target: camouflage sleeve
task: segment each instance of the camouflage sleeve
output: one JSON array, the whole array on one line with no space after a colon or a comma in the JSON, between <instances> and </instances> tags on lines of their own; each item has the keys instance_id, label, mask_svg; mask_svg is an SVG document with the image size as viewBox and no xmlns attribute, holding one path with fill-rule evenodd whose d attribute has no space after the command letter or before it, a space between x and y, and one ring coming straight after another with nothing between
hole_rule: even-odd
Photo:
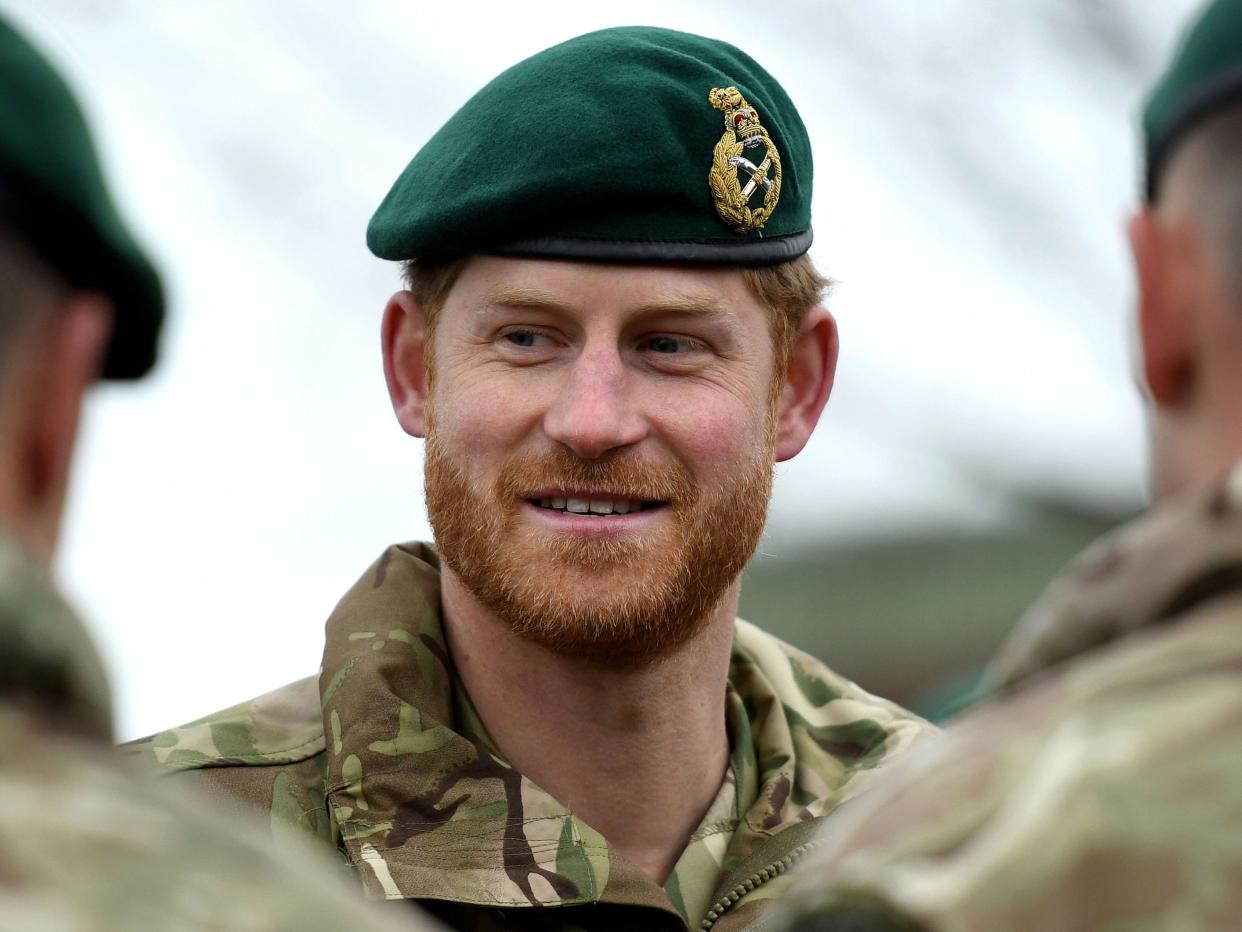
<instances>
[{"instance_id":1,"label":"camouflage sleeve","mask_svg":"<svg viewBox=\"0 0 1242 932\"><path fill-rule=\"evenodd\" d=\"M1042 683L1008 702L991 705L950 730L942 740L916 748L869 794L844 807L828 825L824 849L803 868L788 905L787 928L855 928L963 930L1098 928L1242 928L1242 853L1235 828L1242 823L1242 700L1236 688L1236 660L1242 652L1242 625L1234 623L1200 629L1201 636L1173 651L1150 642Z\"/></svg>"},{"instance_id":2,"label":"camouflage sleeve","mask_svg":"<svg viewBox=\"0 0 1242 932\"><path fill-rule=\"evenodd\" d=\"M219 810L245 818L262 815L279 841L287 834L312 836L327 844L333 844L325 799L325 738L321 716L317 680L313 676L185 725L121 746L121 754L135 758L138 764L186 789L211 797Z\"/></svg>"},{"instance_id":3,"label":"camouflage sleeve","mask_svg":"<svg viewBox=\"0 0 1242 932\"><path fill-rule=\"evenodd\" d=\"M275 853L265 833L251 822L222 817L218 808L173 786L143 779L103 747L67 738L0 706L0 746L25 748L23 754L0 758L0 929L90 929L105 932L140 929L223 930L246 932L365 930L372 932L441 928L410 910L391 916L350 890L340 863L304 842Z\"/></svg>"},{"instance_id":4,"label":"camouflage sleeve","mask_svg":"<svg viewBox=\"0 0 1242 932\"><path fill-rule=\"evenodd\" d=\"M206 768L246 765L253 766L273 766L296 763L323 751L325 742L317 677L307 677L256 698L204 717L188 724L122 745L122 753L134 756L164 775Z\"/></svg>"}]
</instances>

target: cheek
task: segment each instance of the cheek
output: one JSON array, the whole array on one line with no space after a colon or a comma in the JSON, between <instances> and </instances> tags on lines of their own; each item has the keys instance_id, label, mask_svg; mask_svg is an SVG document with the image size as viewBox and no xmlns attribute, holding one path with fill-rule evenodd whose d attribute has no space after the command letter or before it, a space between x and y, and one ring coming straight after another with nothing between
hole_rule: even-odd
<instances>
[{"instance_id":1,"label":"cheek","mask_svg":"<svg viewBox=\"0 0 1242 932\"><path fill-rule=\"evenodd\" d=\"M676 412L663 420L662 431L695 472L703 474L728 472L738 464L752 459L763 450L767 416L767 399L759 399L750 404L729 395L727 399L686 399L682 405L674 406Z\"/></svg>"},{"instance_id":2,"label":"cheek","mask_svg":"<svg viewBox=\"0 0 1242 932\"><path fill-rule=\"evenodd\" d=\"M494 456L516 447L529 428L532 416L530 398L479 379L450 380L436 379L430 398L431 418L440 440L462 456L475 459Z\"/></svg>"}]
</instances>

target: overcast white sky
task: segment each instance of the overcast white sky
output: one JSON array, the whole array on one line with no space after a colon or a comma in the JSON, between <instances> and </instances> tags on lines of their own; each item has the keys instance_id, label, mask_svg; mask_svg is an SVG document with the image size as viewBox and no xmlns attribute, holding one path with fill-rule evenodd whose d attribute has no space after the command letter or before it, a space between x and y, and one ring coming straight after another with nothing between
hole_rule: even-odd
<instances>
[{"instance_id":1,"label":"overcast white sky","mask_svg":"<svg viewBox=\"0 0 1242 932\"><path fill-rule=\"evenodd\" d=\"M336 600L388 542L428 536L421 500L421 448L396 427L384 390L378 348L378 313L398 282L394 268L368 255L362 241L368 216L416 149L475 89L522 56L599 26L645 23L715 35L746 48L784 83L810 129L816 158L815 259L839 283L830 301L843 333L839 385L808 450L780 471L772 521L786 536L875 534L925 524L975 525L1007 519L1015 496L1038 494L1120 508L1142 497L1141 412L1130 373L1128 316L1131 291L1121 226L1138 187L1133 115L1193 3L946 0L785 0L735 9L689 0L589 3L168 3L155 0L5 0L4 7L62 64L85 101L120 200L167 275L172 310L159 373L142 386L101 389L91 404L59 574L100 639L117 687L119 732L127 738L204 714L317 670L323 622Z\"/></svg>"}]
</instances>

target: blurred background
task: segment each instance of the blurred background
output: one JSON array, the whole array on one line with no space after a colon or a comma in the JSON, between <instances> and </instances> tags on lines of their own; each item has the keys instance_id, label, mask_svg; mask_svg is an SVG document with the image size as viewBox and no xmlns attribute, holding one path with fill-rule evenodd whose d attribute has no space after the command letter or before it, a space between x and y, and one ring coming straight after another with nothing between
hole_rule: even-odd
<instances>
[{"instance_id":1,"label":"blurred background","mask_svg":"<svg viewBox=\"0 0 1242 932\"><path fill-rule=\"evenodd\" d=\"M121 737L132 738L245 699L317 670L323 623L335 602L388 542L430 536L421 500L421 444L403 435L391 414L381 372L377 323L398 271L368 254L362 239L367 218L416 149L474 91L506 66L553 43L599 27L642 22L713 35L743 46L779 78L803 113L817 158L813 257L837 281L829 301L843 335L838 383L818 432L800 457L780 467L768 531L744 587L742 614L819 656L866 687L933 713L958 696L1024 606L1077 548L1144 504L1143 413L1132 370L1131 287L1122 225L1139 189L1135 113L1195 0L1029 0L1019 5L970 0L781 0L737 9L694 0L602 4L541 2L163 3L156 0L3 0L3 9L61 64L84 101L119 200L166 273L172 312L157 376L141 385L101 388L91 403L58 573L100 640L114 677Z\"/></svg>"}]
</instances>

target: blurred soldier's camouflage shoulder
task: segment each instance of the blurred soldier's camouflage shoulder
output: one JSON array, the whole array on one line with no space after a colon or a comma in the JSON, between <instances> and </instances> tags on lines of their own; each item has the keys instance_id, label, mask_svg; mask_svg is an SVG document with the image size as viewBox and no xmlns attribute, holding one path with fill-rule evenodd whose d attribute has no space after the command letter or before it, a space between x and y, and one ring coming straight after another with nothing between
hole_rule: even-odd
<instances>
[{"instance_id":1,"label":"blurred soldier's camouflage shoulder","mask_svg":"<svg viewBox=\"0 0 1242 932\"><path fill-rule=\"evenodd\" d=\"M1085 552L1030 609L990 668L990 700L949 727L941 741L897 764L874 793L835 820L776 928L839 930L1209 930L1242 928L1242 791L1237 780L1242 758L1242 442L1242 317L1242 279L1237 278L1242 204L1242 0L1212 0L1192 22L1145 106L1146 199L1127 226L1136 273L1139 364L1151 428L1150 468L1157 507Z\"/></svg>"},{"instance_id":2,"label":"blurred soldier's camouflage shoulder","mask_svg":"<svg viewBox=\"0 0 1242 932\"><path fill-rule=\"evenodd\" d=\"M343 884L340 867L312 849L275 853L263 830L221 819L219 810L137 771L112 748L111 708L106 675L89 636L47 577L54 556L83 397L96 378L140 379L155 362L164 306L161 281L112 202L78 101L51 63L0 14L0 420L0 828L0 930L25 932L171 930L231 930L238 932L394 930Z\"/></svg>"},{"instance_id":3,"label":"blurred soldier's camouflage shoulder","mask_svg":"<svg viewBox=\"0 0 1242 932\"><path fill-rule=\"evenodd\" d=\"M1242 820L1242 695L1236 681L1242 662L1242 466L1225 485L1150 513L1087 551L1027 614L993 668L998 697L893 767L882 786L836 819L796 886L789 929L956 930L1137 928L1218 929L1242 927L1242 851L1236 840Z\"/></svg>"},{"instance_id":4,"label":"blurred soldier's camouflage shoulder","mask_svg":"<svg viewBox=\"0 0 1242 932\"><path fill-rule=\"evenodd\" d=\"M265 834L220 819L216 808L135 773L108 748L110 714L107 687L100 662L81 625L44 576L6 535L0 535L0 930L98 929L329 930L395 928L368 913L315 852L289 850L276 857Z\"/></svg>"},{"instance_id":5,"label":"blurred soldier's camouflage shoulder","mask_svg":"<svg viewBox=\"0 0 1242 932\"><path fill-rule=\"evenodd\" d=\"M879 764L933 730L926 722L840 678L817 661L742 621L737 622L726 709L733 748L729 776L663 888L618 854L600 834L503 760L452 670L440 619L438 558L428 545L391 546L345 597L329 620L322 674L136 745L135 750L161 770L265 811L278 837L307 834L343 851L369 898L417 899L459 928L738 928L761 902L785 890L787 869L817 844L810 837L823 816L868 785ZM537 905L562 907L555 910L510 909Z\"/></svg>"}]
</instances>

